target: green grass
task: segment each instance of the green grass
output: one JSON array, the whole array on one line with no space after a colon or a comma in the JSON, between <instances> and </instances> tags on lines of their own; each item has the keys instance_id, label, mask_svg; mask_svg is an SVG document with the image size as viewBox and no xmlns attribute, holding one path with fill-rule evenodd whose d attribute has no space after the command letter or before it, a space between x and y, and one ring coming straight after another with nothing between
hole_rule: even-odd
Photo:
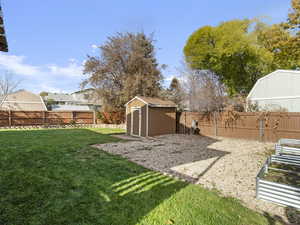
<instances>
[{"instance_id":1,"label":"green grass","mask_svg":"<svg viewBox=\"0 0 300 225\"><path fill-rule=\"evenodd\" d=\"M155 225L168 224L191 225L230 225L239 224L243 225L268 224L272 219L263 216L244 207L236 199L220 197L217 193L204 189L197 185L188 184L149 170L121 158L90 147L90 144L120 141L108 134L118 132L122 130L96 129L46 129L44 130L0 130L0 225L7 225L108 225Z\"/></svg>"}]
</instances>

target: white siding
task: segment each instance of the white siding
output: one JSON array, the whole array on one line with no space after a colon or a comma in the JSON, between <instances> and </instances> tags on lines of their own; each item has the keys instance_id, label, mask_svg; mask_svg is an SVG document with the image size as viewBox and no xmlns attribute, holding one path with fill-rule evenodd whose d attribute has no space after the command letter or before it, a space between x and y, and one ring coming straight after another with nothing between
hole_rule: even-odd
<instances>
[{"instance_id":1,"label":"white siding","mask_svg":"<svg viewBox=\"0 0 300 225\"><path fill-rule=\"evenodd\" d=\"M257 82L249 94L247 98L249 100L252 102L257 102L260 108L264 108L273 109L284 108L290 112L300 112L300 71L278 70L258 80Z\"/></svg>"},{"instance_id":2,"label":"white siding","mask_svg":"<svg viewBox=\"0 0 300 225\"><path fill-rule=\"evenodd\" d=\"M52 111L89 111L91 110L89 106L85 105L53 105L52 107Z\"/></svg>"}]
</instances>

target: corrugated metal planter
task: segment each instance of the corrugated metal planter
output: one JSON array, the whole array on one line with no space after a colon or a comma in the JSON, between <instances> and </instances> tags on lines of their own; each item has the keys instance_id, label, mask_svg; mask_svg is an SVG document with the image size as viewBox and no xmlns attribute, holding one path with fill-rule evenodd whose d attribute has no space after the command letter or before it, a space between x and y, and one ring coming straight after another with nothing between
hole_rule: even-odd
<instances>
[{"instance_id":1,"label":"corrugated metal planter","mask_svg":"<svg viewBox=\"0 0 300 225\"><path fill-rule=\"evenodd\" d=\"M277 142L279 143L275 145L275 150L277 155L285 154L300 155L300 140L294 139L281 139Z\"/></svg>"},{"instance_id":2,"label":"corrugated metal planter","mask_svg":"<svg viewBox=\"0 0 300 225\"><path fill-rule=\"evenodd\" d=\"M256 198L260 199L273 202L281 205L294 207L300 210L300 187L298 186L291 185L275 182L269 181L263 178L270 170L280 171L279 172L295 173L296 172L275 168L270 167L270 164L275 162L276 163L291 165L295 166L300 168L300 161L299 157L287 156L283 156L273 155L268 158L266 162L262 168L259 172L256 178Z\"/></svg>"}]
</instances>

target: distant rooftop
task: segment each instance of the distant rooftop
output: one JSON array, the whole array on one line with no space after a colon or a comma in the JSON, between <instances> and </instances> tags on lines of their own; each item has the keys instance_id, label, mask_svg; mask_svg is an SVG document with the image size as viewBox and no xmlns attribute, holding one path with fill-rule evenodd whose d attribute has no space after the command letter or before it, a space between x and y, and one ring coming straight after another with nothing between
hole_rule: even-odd
<instances>
[{"instance_id":1,"label":"distant rooftop","mask_svg":"<svg viewBox=\"0 0 300 225\"><path fill-rule=\"evenodd\" d=\"M43 97L43 98L45 101L52 100L56 102L66 102L84 104L99 104L100 106L101 102L100 99L93 93L94 89L86 89L84 90L78 91L71 94L63 93L47 93L49 94Z\"/></svg>"},{"instance_id":2,"label":"distant rooftop","mask_svg":"<svg viewBox=\"0 0 300 225\"><path fill-rule=\"evenodd\" d=\"M88 88L86 89L81 90L71 93L73 94L82 93L90 91L94 91L96 89L92 88Z\"/></svg>"},{"instance_id":3,"label":"distant rooftop","mask_svg":"<svg viewBox=\"0 0 300 225\"><path fill-rule=\"evenodd\" d=\"M63 93L48 93L48 95L44 97L45 100L49 100L51 99L55 101L75 101L74 97L72 95Z\"/></svg>"},{"instance_id":4,"label":"distant rooftop","mask_svg":"<svg viewBox=\"0 0 300 225\"><path fill-rule=\"evenodd\" d=\"M52 111L89 111L92 109L85 105L53 105L52 107Z\"/></svg>"}]
</instances>

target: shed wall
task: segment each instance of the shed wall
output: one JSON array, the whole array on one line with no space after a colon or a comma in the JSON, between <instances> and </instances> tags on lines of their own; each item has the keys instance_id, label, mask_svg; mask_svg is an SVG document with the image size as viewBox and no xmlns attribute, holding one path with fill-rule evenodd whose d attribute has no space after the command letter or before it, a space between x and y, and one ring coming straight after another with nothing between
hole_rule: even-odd
<instances>
[{"instance_id":1,"label":"shed wall","mask_svg":"<svg viewBox=\"0 0 300 225\"><path fill-rule=\"evenodd\" d=\"M142 106L141 111L141 119L142 117L141 124L141 136L146 137L147 133L146 131L147 129L147 105L143 105L145 106Z\"/></svg>"},{"instance_id":2,"label":"shed wall","mask_svg":"<svg viewBox=\"0 0 300 225\"><path fill-rule=\"evenodd\" d=\"M260 109L263 109L271 111L281 111L283 110L289 112L300 112L300 98L287 98L283 99L265 99L255 100L251 102L257 103Z\"/></svg>"},{"instance_id":3,"label":"shed wall","mask_svg":"<svg viewBox=\"0 0 300 225\"><path fill-rule=\"evenodd\" d=\"M172 134L176 133L176 108L153 107L149 107L149 131L148 135L151 136L161 135L166 134Z\"/></svg>"},{"instance_id":4,"label":"shed wall","mask_svg":"<svg viewBox=\"0 0 300 225\"><path fill-rule=\"evenodd\" d=\"M129 135L131 134L131 115L132 114L128 113L126 115L126 134Z\"/></svg>"}]
</instances>

